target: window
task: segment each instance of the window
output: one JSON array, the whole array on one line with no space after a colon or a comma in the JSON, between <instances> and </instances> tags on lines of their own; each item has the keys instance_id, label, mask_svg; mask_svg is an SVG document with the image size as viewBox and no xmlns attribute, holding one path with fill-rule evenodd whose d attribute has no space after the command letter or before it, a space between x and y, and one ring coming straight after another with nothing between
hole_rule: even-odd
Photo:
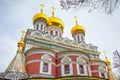
<instances>
[{"instance_id":1,"label":"window","mask_svg":"<svg viewBox=\"0 0 120 80\"><path fill-rule=\"evenodd\" d=\"M36 30L38 30L39 25L37 23Z\"/></svg>"},{"instance_id":2,"label":"window","mask_svg":"<svg viewBox=\"0 0 120 80\"><path fill-rule=\"evenodd\" d=\"M80 40L79 37L80 36L77 36L78 42Z\"/></svg>"},{"instance_id":3,"label":"window","mask_svg":"<svg viewBox=\"0 0 120 80\"><path fill-rule=\"evenodd\" d=\"M56 35L57 37L58 33L56 30Z\"/></svg>"},{"instance_id":4,"label":"window","mask_svg":"<svg viewBox=\"0 0 120 80\"><path fill-rule=\"evenodd\" d=\"M47 63L43 63L43 72L48 72L48 64Z\"/></svg>"},{"instance_id":5,"label":"window","mask_svg":"<svg viewBox=\"0 0 120 80\"><path fill-rule=\"evenodd\" d=\"M60 36L61 38L61 33L59 34Z\"/></svg>"},{"instance_id":6,"label":"window","mask_svg":"<svg viewBox=\"0 0 120 80\"><path fill-rule=\"evenodd\" d=\"M69 74L70 70L69 72L69 65L65 65L64 67L65 71L65 74Z\"/></svg>"},{"instance_id":7,"label":"window","mask_svg":"<svg viewBox=\"0 0 120 80\"><path fill-rule=\"evenodd\" d=\"M50 34L53 35L53 31L50 31Z\"/></svg>"},{"instance_id":8,"label":"window","mask_svg":"<svg viewBox=\"0 0 120 80\"><path fill-rule=\"evenodd\" d=\"M79 70L80 74L84 74L84 70L83 65L79 65Z\"/></svg>"},{"instance_id":9,"label":"window","mask_svg":"<svg viewBox=\"0 0 120 80\"><path fill-rule=\"evenodd\" d=\"M101 77L104 78L105 78L105 77L104 73L101 73Z\"/></svg>"},{"instance_id":10,"label":"window","mask_svg":"<svg viewBox=\"0 0 120 80\"><path fill-rule=\"evenodd\" d=\"M43 25L41 25L41 32L43 29Z\"/></svg>"},{"instance_id":11,"label":"window","mask_svg":"<svg viewBox=\"0 0 120 80\"><path fill-rule=\"evenodd\" d=\"M81 40L83 41L83 36L81 36Z\"/></svg>"}]
</instances>

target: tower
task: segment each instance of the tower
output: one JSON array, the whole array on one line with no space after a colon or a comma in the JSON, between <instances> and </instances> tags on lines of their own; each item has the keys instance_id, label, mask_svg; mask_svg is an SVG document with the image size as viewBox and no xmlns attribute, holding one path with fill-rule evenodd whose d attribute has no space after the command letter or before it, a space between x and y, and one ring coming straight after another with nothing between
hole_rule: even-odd
<instances>
[{"instance_id":1,"label":"tower","mask_svg":"<svg viewBox=\"0 0 120 80\"><path fill-rule=\"evenodd\" d=\"M46 33L52 34L50 35L62 37L64 26L64 22L63 24L62 20L57 17L54 16L54 12L55 8L53 6L52 9L52 16L50 17L49 18L48 28L47 26L45 32L46 30Z\"/></svg>"},{"instance_id":2,"label":"tower","mask_svg":"<svg viewBox=\"0 0 120 80\"><path fill-rule=\"evenodd\" d=\"M110 61L106 55L106 52L103 52L106 60L105 61L107 65L108 75L108 79L111 80L117 80L117 79L113 72L112 71L111 67L110 66Z\"/></svg>"},{"instance_id":3,"label":"tower","mask_svg":"<svg viewBox=\"0 0 120 80\"><path fill-rule=\"evenodd\" d=\"M80 43L81 42L85 42L85 28L82 26L78 24L77 16L75 16L76 21L76 25L72 28L71 32L72 36L74 39L76 41Z\"/></svg>"},{"instance_id":4,"label":"tower","mask_svg":"<svg viewBox=\"0 0 120 80\"><path fill-rule=\"evenodd\" d=\"M44 5L43 4L39 5L41 6L41 11L34 16L33 18L33 22L34 28L36 31L41 31L39 32L45 33L45 28L47 25L48 21L48 17L43 13L43 9Z\"/></svg>"},{"instance_id":5,"label":"tower","mask_svg":"<svg viewBox=\"0 0 120 80\"><path fill-rule=\"evenodd\" d=\"M24 43L23 39L24 41L24 31L22 31L22 35L21 39L18 43L18 48L16 56L15 56L7 68L4 74L4 79L16 80L19 79L27 79L27 75L25 67L25 62L24 55L22 51L25 43Z\"/></svg>"}]
</instances>

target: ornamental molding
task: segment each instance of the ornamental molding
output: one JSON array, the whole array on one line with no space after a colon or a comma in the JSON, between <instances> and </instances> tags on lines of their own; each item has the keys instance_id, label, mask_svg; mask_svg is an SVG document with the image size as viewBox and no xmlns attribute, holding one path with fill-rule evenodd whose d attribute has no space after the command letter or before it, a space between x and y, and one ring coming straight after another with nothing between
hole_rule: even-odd
<instances>
[{"instance_id":1,"label":"ornamental molding","mask_svg":"<svg viewBox=\"0 0 120 80\"><path fill-rule=\"evenodd\" d=\"M49 50L41 48L31 48L33 49L29 49L29 50L25 52L25 57L27 58L29 56L36 54L48 54L54 57L57 55L53 52Z\"/></svg>"},{"instance_id":2,"label":"ornamental molding","mask_svg":"<svg viewBox=\"0 0 120 80\"><path fill-rule=\"evenodd\" d=\"M79 47L77 48L82 48L91 52L100 53L97 51L97 47L91 44L92 43L88 44L84 43L80 43L76 42L77 43L74 43L78 45L74 45L73 41L74 42L76 41L72 40L71 40L67 38L68 39L64 38L61 38L63 41L60 41L60 44L62 42L62 44L75 47L75 48ZM50 34L46 34L42 33L43 37L42 37L37 37L38 40L42 39L46 40L44 37L46 35L50 35ZM55 39L54 35L53 37L50 38L52 39L47 39L56 43L58 43L58 41L55 41L54 37ZM29 35L25 38L29 38L28 37L30 38L30 36L34 39L36 38L35 36L31 34L31 35ZM66 44L64 41L65 40L69 40L69 44ZM35 30L29 30L31 33L36 32ZM51 28L50 26L49 28ZM55 28L55 27L54 26L54 28ZM51 36L52 36L53 35L51 35ZM85 46L82 46L83 45Z\"/></svg>"}]
</instances>

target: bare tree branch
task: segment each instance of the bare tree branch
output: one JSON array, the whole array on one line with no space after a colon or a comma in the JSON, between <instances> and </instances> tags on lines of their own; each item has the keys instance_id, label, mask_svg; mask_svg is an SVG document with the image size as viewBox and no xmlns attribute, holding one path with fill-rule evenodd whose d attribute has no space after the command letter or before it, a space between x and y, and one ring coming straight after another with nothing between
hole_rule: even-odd
<instances>
[{"instance_id":1,"label":"bare tree branch","mask_svg":"<svg viewBox=\"0 0 120 80\"><path fill-rule=\"evenodd\" d=\"M114 10L115 10L117 5L119 1L120 0L61 0L59 1L60 3L60 7L61 5L62 9L68 10L71 9L75 9L88 8L88 12L90 12L94 10L97 10L103 12L107 14L112 14Z\"/></svg>"},{"instance_id":2,"label":"bare tree branch","mask_svg":"<svg viewBox=\"0 0 120 80\"><path fill-rule=\"evenodd\" d=\"M116 49L114 53L113 51L114 57L113 55L113 60L114 68L118 69L117 70L118 75L120 75L120 54Z\"/></svg>"}]
</instances>

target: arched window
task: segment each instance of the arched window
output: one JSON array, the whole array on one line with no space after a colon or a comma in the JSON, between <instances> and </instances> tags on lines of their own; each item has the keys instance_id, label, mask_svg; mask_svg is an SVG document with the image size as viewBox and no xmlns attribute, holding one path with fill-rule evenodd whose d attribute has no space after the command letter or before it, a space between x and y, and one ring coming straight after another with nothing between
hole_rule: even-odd
<instances>
[{"instance_id":1,"label":"arched window","mask_svg":"<svg viewBox=\"0 0 120 80\"><path fill-rule=\"evenodd\" d=\"M41 23L41 32L43 29L43 25Z\"/></svg>"},{"instance_id":2,"label":"arched window","mask_svg":"<svg viewBox=\"0 0 120 80\"><path fill-rule=\"evenodd\" d=\"M61 65L63 72L62 70L62 75L69 75L73 73L71 60L69 57L65 56L62 60L62 65Z\"/></svg>"},{"instance_id":3,"label":"arched window","mask_svg":"<svg viewBox=\"0 0 120 80\"><path fill-rule=\"evenodd\" d=\"M78 42L80 40L79 37L80 36L77 36Z\"/></svg>"},{"instance_id":4,"label":"arched window","mask_svg":"<svg viewBox=\"0 0 120 80\"><path fill-rule=\"evenodd\" d=\"M51 74L51 59L50 55L46 54L41 57L40 69L40 73Z\"/></svg>"},{"instance_id":5,"label":"arched window","mask_svg":"<svg viewBox=\"0 0 120 80\"><path fill-rule=\"evenodd\" d=\"M83 39L83 36L81 36L81 41L85 41Z\"/></svg>"},{"instance_id":6,"label":"arched window","mask_svg":"<svg viewBox=\"0 0 120 80\"><path fill-rule=\"evenodd\" d=\"M80 75L87 75L87 70L86 69L87 65L86 67L86 62L83 56L79 56L76 61L77 61L76 66L77 64L77 73Z\"/></svg>"},{"instance_id":7,"label":"arched window","mask_svg":"<svg viewBox=\"0 0 120 80\"><path fill-rule=\"evenodd\" d=\"M57 37L58 33L56 30L56 33L55 31Z\"/></svg>"},{"instance_id":8,"label":"arched window","mask_svg":"<svg viewBox=\"0 0 120 80\"><path fill-rule=\"evenodd\" d=\"M39 28L39 25L37 23L36 30L40 29Z\"/></svg>"},{"instance_id":9,"label":"arched window","mask_svg":"<svg viewBox=\"0 0 120 80\"><path fill-rule=\"evenodd\" d=\"M59 34L61 38L61 33L59 33Z\"/></svg>"},{"instance_id":10,"label":"arched window","mask_svg":"<svg viewBox=\"0 0 120 80\"><path fill-rule=\"evenodd\" d=\"M50 34L53 35L53 31L50 31Z\"/></svg>"}]
</instances>

